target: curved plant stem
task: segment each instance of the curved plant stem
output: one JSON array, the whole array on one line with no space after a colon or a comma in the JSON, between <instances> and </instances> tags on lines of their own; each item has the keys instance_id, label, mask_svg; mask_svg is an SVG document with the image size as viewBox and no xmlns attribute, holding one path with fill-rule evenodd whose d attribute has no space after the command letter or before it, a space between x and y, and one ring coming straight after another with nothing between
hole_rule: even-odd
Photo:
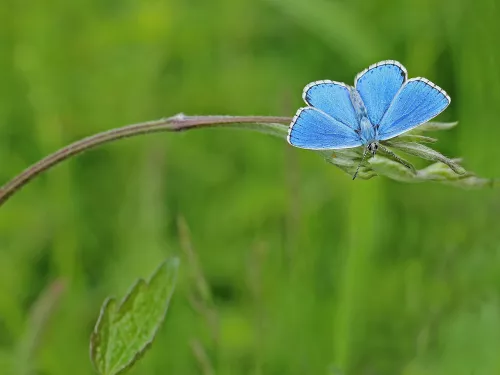
<instances>
[{"instance_id":1,"label":"curved plant stem","mask_svg":"<svg viewBox=\"0 0 500 375\"><path fill-rule=\"evenodd\" d=\"M82 139L62 148L33 164L0 188L0 206L4 204L8 199L30 181L37 176L63 161L73 156L100 145L121 139L154 132L174 132L206 127L239 123L278 123L289 124L292 118L286 117L260 116L187 116L180 114L175 116L163 119L130 125L102 132Z\"/></svg>"}]
</instances>

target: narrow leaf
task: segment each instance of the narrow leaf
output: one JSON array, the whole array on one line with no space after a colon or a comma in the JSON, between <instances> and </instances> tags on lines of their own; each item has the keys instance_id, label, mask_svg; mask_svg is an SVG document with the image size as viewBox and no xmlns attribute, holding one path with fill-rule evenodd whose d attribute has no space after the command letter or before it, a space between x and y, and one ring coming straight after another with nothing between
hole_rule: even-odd
<instances>
[{"instance_id":1,"label":"narrow leaf","mask_svg":"<svg viewBox=\"0 0 500 375\"><path fill-rule=\"evenodd\" d=\"M386 147L382 145L379 145L379 152L387 157L392 160L401 164L412 171L412 173L416 173L416 171L415 167L411 163L404 159L400 157Z\"/></svg>"},{"instance_id":2,"label":"narrow leaf","mask_svg":"<svg viewBox=\"0 0 500 375\"><path fill-rule=\"evenodd\" d=\"M437 139L435 138L430 137L417 134L407 133L404 134L397 137L397 141L414 142L429 143L433 143L437 142Z\"/></svg>"},{"instance_id":3,"label":"narrow leaf","mask_svg":"<svg viewBox=\"0 0 500 375\"><path fill-rule=\"evenodd\" d=\"M460 174L464 174L466 173L465 169L453 161L453 160L446 157L440 153L424 145L414 142L408 142L388 141L384 143L390 147L398 149L408 154L414 155L427 160L435 161L439 161L449 166L455 173Z\"/></svg>"},{"instance_id":4,"label":"narrow leaf","mask_svg":"<svg viewBox=\"0 0 500 375\"><path fill-rule=\"evenodd\" d=\"M477 188L496 187L495 179L480 178L469 172L463 175L457 175L444 164L437 162L419 171L419 175L420 179L438 181L461 188Z\"/></svg>"},{"instance_id":5,"label":"narrow leaf","mask_svg":"<svg viewBox=\"0 0 500 375\"><path fill-rule=\"evenodd\" d=\"M317 150L316 152L322 155L325 160L326 161L331 164L334 165L350 175L354 174L356 170L358 165L361 161L362 157L362 151L358 148L353 149L329 150ZM358 173L357 178L367 180L377 175L373 172L365 160L361 165L362 165Z\"/></svg>"},{"instance_id":6,"label":"narrow leaf","mask_svg":"<svg viewBox=\"0 0 500 375\"><path fill-rule=\"evenodd\" d=\"M317 153L321 154L327 162L342 168L343 167L347 168L347 169L355 167L361 159L356 155L347 155L343 153L339 153L332 150L318 150Z\"/></svg>"},{"instance_id":7,"label":"narrow leaf","mask_svg":"<svg viewBox=\"0 0 500 375\"><path fill-rule=\"evenodd\" d=\"M152 343L166 315L171 297L175 286L179 261L176 257L163 262L148 282L142 279L138 280L118 306L115 298L108 298L104 303L94 331L91 336L90 351L91 359L98 373L102 375L114 375L122 373L129 368L142 356Z\"/></svg>"},{"instance_id":8,"label":"narrow leaf","mask_svg":"<svg viewBox=\"0 0 500 375\"><path fill-rule=\"evenodd\" d=\"M391 160L385 157L379 155L375 155L375 156L369 159L368 161L375 172L380 175L384 175L390 178L398 181L407 182L419 182L419 180L415 178L415 174L413 171L397 161Z\"/></svg>"},{"instance_id":9,"label":"narrow leaf","mask_svg":"<svg viewBox=\"0 0 500 375\"><path fill-rule=\"evenodd\" d=\"M448 130L454 127L458 124L458 120L454 122L428 122L419 126L412 131L412 132L416 132L433 131Z\"/></svg>"},{"instance_id":10,"label":"narrow leaf","mask_svg":"<svg viewBox=\"0 0 500 375\"><path fill-rule=\"evenodd\" d=\"M460 175L456 174L453 170L450 169L447 165L440 162L435 163L430 165L424 168L419 171L419 177L425 179L429 180L442 181L453 181L467 177L470 174Z\"/></svg>"},{"instance_id":11,"label":"narrow leaf","mask_svg":"<svg viewBox=\"0 0 500 375\"><path fill-rule=\"evenodd\" d=\"M256 131L260 133L276 136L283 139L287 138L289 126L287 125L276 123L237 123L235 124L229 124L219 125L219 127L229 128L234 129L239 129Z\"/></svg>"},{"instance_id":12,"label":"narrow leaf","mask_svg":"<svg viewBox=\"0 0 500 375\"><path fill-rule=\"evenodd\" d=\"M473 175L465 178L453 181L445 181L445 183L458 187L469 189L486 188L498 188L500 185L498 180L481 178Z\"/></svg>"}]
</instances>

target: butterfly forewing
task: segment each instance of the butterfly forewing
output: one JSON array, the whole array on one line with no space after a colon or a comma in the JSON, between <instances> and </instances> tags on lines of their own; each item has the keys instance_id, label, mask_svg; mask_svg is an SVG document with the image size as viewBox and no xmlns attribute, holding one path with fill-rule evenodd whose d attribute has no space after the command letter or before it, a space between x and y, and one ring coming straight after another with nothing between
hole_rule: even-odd
<instances>
[{"instance_id":1,"label":"butterfly forewing","mask_svg":"<svg viewBox=\"0 0 500 375\"><path fill-rule=\"evenodd\" d=\"M319 109L336 120L353 129L359 129L359 125L356 116L350 97L349 88L346 84L338 82L325 80L309 83L304 89L303 94L303 98L306 104Z\"/></svg>"},{"instance_id":2,"label":"butterfly forewing","mask_svg":"<svg viewBox=\"0 0 500 375\"><path fill-rule=\"evenodd\" d=\"M370 66L355 77L355 86L361 97L367 110L368 116L370 121L374 126L378 125L393 100L403 84L406 80L407 76L407 71L401 64L393 60L386 60Z\"/></svg>"},{"instance_id":3,"label":"butterfly forewing","mask_svg":"<svg viewBox=\"0 0 500 375\"><path fill-rule=\"evenodd\" d=\"M323 149L335 149L350 148L360 146L362 143L358 134L351 128L321 111L312 107L306 107L298 110L292 122L288 136L288 142L295 147L318 150Z\"/></svg>"},{"instance_id":4,"label":"butterfly forewing","mask_svg":"<svg viewBox=\"0 0 500 375\"><path fill-rule=\"evenodd\" d=\"M407 81L398 93L380 122L378 133L380 140L384 140L389 139L408 131L430 120L439 114L450 104L451 100L445 91L428 80L424 78L414 78Z\"/></svg>"}]
</instances>

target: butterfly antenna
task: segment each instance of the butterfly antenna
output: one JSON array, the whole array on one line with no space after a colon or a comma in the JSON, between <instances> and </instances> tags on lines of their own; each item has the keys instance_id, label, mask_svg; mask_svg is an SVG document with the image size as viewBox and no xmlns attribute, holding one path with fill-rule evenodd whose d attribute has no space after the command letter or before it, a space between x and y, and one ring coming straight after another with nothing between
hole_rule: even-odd
<instances>
[{"instance_id":1,"label":"butterfly antenna","mask_svg":"<svg viewBox=\"0 0 500 375\"><path fill-rule=\"evenodd\" d=\"M365 150L364 150L362 158L353 176L353 181L356 178L362 163L364 160L366 156L368 149L369 148L365 148Z\"/></svg>"}]
</instances>

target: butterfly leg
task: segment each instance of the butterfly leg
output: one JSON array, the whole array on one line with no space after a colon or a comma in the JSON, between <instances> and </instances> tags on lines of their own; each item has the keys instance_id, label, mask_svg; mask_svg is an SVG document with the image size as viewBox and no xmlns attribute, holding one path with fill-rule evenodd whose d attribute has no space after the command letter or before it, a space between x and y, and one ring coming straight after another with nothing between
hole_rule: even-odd
<instances>
[{"instance_id":1,"label":"butterfly leg","mask_svg":"<svg viewBox=\"0 0 500 375\"><path fill-rule=\"evenodd\" d=\"M368 148L365 148L363 154L362 158L359 164L358 165L356 170L353 176L352 180L354 180L356 178L360 168L365 158L368 153Z\"/></svg>"},{"instance_id":2,"label":"butterfly leg","mask_svg":"<svg viewBox=\"0 0 500 375\"><path fill-rule=\"evenodd\" d=\"M414 172L416 172L416 171L413 165L407 161L403 159L397 155L389 149L381 144L379 144L379 150L381 151L395 160L406 167Z\"/></svg>"}]
</instances>

